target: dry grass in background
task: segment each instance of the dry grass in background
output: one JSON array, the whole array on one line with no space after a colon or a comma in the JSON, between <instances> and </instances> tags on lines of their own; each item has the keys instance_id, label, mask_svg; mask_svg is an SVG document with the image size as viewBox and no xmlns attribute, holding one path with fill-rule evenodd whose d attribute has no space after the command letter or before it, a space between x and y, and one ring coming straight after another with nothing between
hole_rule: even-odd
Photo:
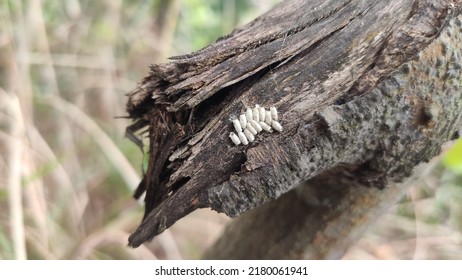
<instances>
[{"instance_id":1,"label":"dry grass in background","mask_svg":"<svg viewBox=\"0 0 462 280\"><path fill-rule=\"evenodd\" d=\"M271 7L276 1L253 0L201 1L197 0L103 1L75 0L66 1L44 0L2 0L0 7L0 259L162 259L199 258L202 251L216 239L228 218L204 209L195 212L179 222L148 245L133 249L126 247L128 234L135 228L142 216L142 207L130 197L140 179L143 157L137 146L123 137L125 127L130 123L124 117L125 96L147 72L149 64L163 62L169 56L187 53L204 46ZM405 200L388 214L347 254L346 258L462 258L462 204L461 177L439 166L417 183Z\"/></svg>"}]
</instances>

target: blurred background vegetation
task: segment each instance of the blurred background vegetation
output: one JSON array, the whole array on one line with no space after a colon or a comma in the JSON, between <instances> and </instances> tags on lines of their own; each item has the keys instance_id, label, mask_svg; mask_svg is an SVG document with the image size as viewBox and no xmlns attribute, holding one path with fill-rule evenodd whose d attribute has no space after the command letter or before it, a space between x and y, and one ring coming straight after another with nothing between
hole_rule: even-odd
<instances>
[{"instance_id":1,"label":"blurred background vegetation","mask_svg":"<svg viewBox=\"0 0 462 280\"><path fill-rule=\"evenodd\" d=\"M149 244L133 249L126 247L128 235L141 220L143 208L130 197L140 179L143 157L138 147L123 137L125 127L130 124L124 111L126 96L147 73L149 64L166 62L169 56L185 54L203 47L251 20L271 8L279 0L136 0L109 0L101 1L79 0L0 0L0 259L184 259L198 258L207 246L212 244L228 220L225 216L205 209L197 211L180 221ZM403 200L389 211L347 254L345 258L376 259L427 258L462 259L462 142L458 141L453 149L431 163L433 167L421 177Z\"/></svg>"}]
</instances>

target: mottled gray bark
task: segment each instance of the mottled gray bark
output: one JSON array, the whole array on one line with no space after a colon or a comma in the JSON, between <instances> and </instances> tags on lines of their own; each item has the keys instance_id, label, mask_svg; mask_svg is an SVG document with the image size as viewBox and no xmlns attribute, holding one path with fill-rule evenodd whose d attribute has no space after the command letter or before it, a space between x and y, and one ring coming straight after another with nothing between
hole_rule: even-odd
<instances>
[{"instance_id":1,"label":"mottled gray bark","mask_svg":"<svg viewBox=\"0 0 462 280\"><path fill-rule=\"evenodd\" d=\"M136 197L146 190L146 215L141 225L130 238L130 245L137 246L161 232L185 215L199 207L209 207L233 217L259 206L236 220L217 244L206 256L212 258L337 258L366 225L403 192L404 186L395 184L409 176L416 165L427 161L438 153L442 143L454 137L461 124L461 82L460 43L461 19L456 17L461 11L461 1L439 0L435 1L401 0L313 1L291 0L282 3L258 19L197 53L176 58L169 64L152 66L151 72L130 95L127 110L135 121L129 132L149 126L150 140L150 159L148 171L137 192ZM248 146L234 146L227 136L232 129L229 118L238 115L245 106L252 107L256 104L278 107L284 129L283 133L259 136ZM294 190L305 181L307 186Z\"/></svg>"}]
</instances>

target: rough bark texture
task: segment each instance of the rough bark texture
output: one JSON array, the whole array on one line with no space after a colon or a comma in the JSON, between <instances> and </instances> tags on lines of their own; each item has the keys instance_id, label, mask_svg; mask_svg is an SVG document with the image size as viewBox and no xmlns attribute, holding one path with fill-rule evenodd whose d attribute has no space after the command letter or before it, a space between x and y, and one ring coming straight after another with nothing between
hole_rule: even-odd
<instances>
[{"instance_id":1,"label":"rough bark texture","mask_svg":"<svg viewBox=\"0 0 462 280\"><path fill-rule=\"evenodd\" d=\"M461 124L461 18L456 16L461 12L461 1L438 0L434 1L405 0L319 1L290 0L281 3L268 13L210 46L190 55L174 58L170 64L152 66L151 72L130 95L127 110L135 122L128 130L129 134L149 125L150 155L148 170L135 195L139 197L146 190L146 213L142 223L129 239L130 246L138 246L164 230L185 215L200 207L209 207L233 217L267 202L272 201L248 213L231 226L225 236L206 256L212 258L330 258L339 256L368 220L402 193L403 186L395 184L408 177L415 166L430 159L438 153L442 143L454 137ZM234 146L227 136L232 129L229 118L238 115L245 106L250 106L277 107L284 127L283 134L260 135L248 146ZM309 186L288 192L307 180ZM373 186L384 191L365 187Z\"/></svg>"}]
</instances>

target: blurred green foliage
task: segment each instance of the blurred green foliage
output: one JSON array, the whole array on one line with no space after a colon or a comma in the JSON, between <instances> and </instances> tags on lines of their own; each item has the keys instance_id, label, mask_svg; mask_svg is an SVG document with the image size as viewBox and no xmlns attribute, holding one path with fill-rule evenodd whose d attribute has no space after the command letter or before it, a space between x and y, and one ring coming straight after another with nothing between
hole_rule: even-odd
<instances>
[{"instance_id":1,"label":"blurred green foliage","mask_svg":"<svg viewBox=\"0 0 462 280\"><path fill-rule=\"evenodd\" d=\"M186 51L196 50L204 47L218 38L231 32L235 27L240 25L249 20L249 14L254 15L254 10L249 1L243 0L215 0L207 1L207 4L200 0L183 0L181 3L180 17L177 25L178 27L175 38L177 42L188 42L187 46L190 50L182 49Z\"/></svg>"},{"instance_id":2,"label":"blurred green foliage","mask_svg":"<svg viewBox=\"0 0 462 280\"><path fill-rule=\"evenodd\" d=\"M444 158L443 162L444 162L445 166L455 173L460 174L462 175L462 139L458 139L447 153Z\"/></svg>"}]
</instances>

